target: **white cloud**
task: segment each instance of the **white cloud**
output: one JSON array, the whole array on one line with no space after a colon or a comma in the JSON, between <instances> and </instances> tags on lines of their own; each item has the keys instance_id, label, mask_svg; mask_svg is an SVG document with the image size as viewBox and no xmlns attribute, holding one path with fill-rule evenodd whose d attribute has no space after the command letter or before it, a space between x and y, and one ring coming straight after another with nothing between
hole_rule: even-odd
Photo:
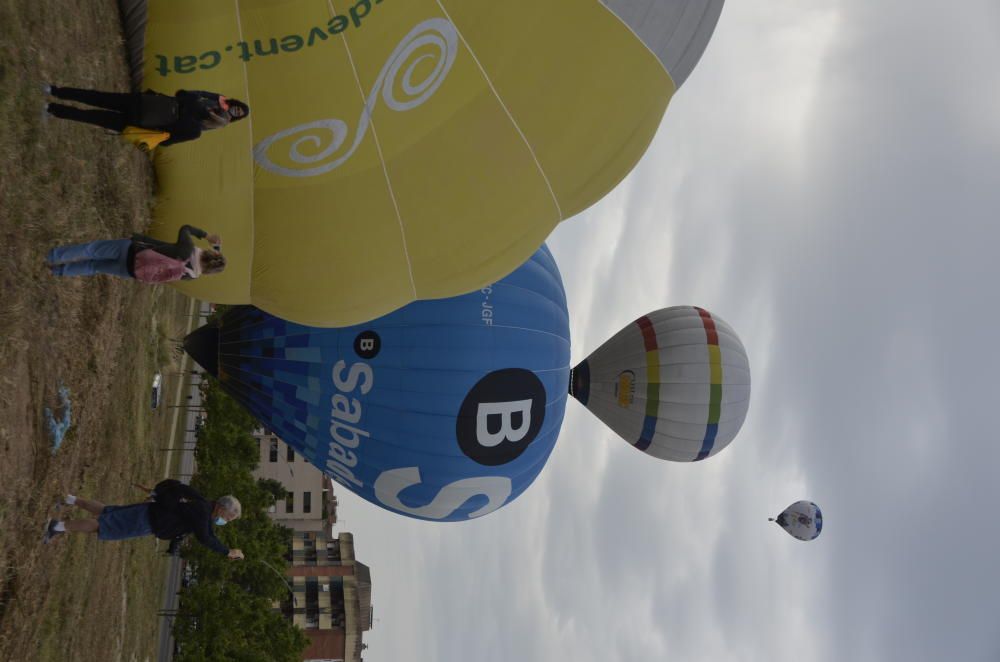
<instances>
[{"instance_id":1,"label":"white cloud","mask_svg":"<svg viewBox=\"0 0 1000 662\"><path fill-rule=\"evenodd\" d=\"M991 570L998 541L988 515L999 494L992 471L1000 456L991 431L1000 355L996 348L1000 186L1000 100L994 67L1000 60L1000 10L992 0L973 0L960 8L925 2L728 3L707 54L674 101L648 153L626 181L597 206L560 225L550 242L567 284L576 362L636 316L667 305L695 303L721 315L740 333L751 359L755 391L745 429L731 446L706 462L688 466L657 462L631 449L571 401L559 442L543 474L517 501L477 522L438 525L405 520L347 496L341 502L360 557L373 567L377 624L364 659L471 660L838 660L998 659L1000 641L994 623L1000 581ZM798 498L812 498L825 508L826 529L814 544L795 541L765 520Z\"/></svg>"}]
</instances>

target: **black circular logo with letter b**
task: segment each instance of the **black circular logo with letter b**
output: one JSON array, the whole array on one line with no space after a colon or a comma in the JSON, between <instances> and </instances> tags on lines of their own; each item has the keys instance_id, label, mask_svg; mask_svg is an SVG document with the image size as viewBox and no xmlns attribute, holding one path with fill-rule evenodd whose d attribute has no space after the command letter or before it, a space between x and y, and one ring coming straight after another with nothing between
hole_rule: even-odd
<instances>
[{"instance_id":1,"label":"black circular logo with letter b","mask_svg":"<svg viewBox=\"0 0 1000 662\"><path fill-rule=\"evenodd\" d=\"M353 344L353 349L358 356L364 359L372 359L379 353L381 346L381 340L378 334L373 330L366 330L357 335Z\"/></svg>"},{"instance_id":2,"label":"black circular logo with letter b","mask_svg":"<svg viewBox=\"0 0 1000 662\"><path fill-rule=\"evenodd\" d=\"M493 371L482 377L468 393L461 404L456 423L456 435L460 449L469 458L482 465L494 466L511 462L522 454L537 436L541 429L545 414L546 396L544 385L533 372L518 367Z\"/></svg>"}]
</instances>

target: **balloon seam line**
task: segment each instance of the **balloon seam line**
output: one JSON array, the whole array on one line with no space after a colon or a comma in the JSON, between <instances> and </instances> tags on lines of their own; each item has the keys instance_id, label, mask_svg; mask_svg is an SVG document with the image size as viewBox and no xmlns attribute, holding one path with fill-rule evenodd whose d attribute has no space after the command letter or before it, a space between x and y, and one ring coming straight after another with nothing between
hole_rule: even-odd
<instances>
[{"instance_id":1,"label":"balloon seam line","mask_svg":"<svg viewBox=\"0 0 1000 662\"><path fill-rule=\"evenodd\" d=\"M461 31L452 19L441 0L436 0L438 6L455 28L463 44L466 48L501 107L522 140L533 160L549 192L556 209L559 223L564 219L563 213L559 201L547 175L534 150L521 128L502 99L485 69Z\"/></svg>"},{"instance_id":2,"label":"balloon seam line","mask_svg":"<svg viewBox=\"0 0 1000 662\"><path fill-rule=\"evenodd\" d=\"M626 29L627 29L654 59L667 76L674 88L675 93L678 86L670 72L655 51L637 34L635 30L614 11L606 5L603 0L598 0L598 5L606 11Z\"/></svg>"},{"instance_id":3,"label":"balloon seam line","mask_svg":"<svg viewBox=\"0 0 1000 662\"><path fill-rule=\"evenodd\" d=\"M395 193L391 181L377 134L376 124L373 115L369 114L369 125L372 131L372 135L379 158L389 195L392 202L395 214L400 231L403 253L405 258L413 296L418 297L414 274L412 261L409 253L405 226L403 222ZM346 33L341 33L340 37L345 49L357 87L367 105L363 88L361 84L351 50L347 42ZM328 0L328 6L333 15L337 13L332 0Z\"/></svg>"},{"instance_id":4,"label":"balloon seam line","mask_svg":"<svg viewBox=\"0 0 1000 662\"><path fill-rule=\"evenodd\" d=\"M249 295L252 302L253 288L253 268L255 253L254 247L255 239L255 197L254 166L252 166L250 174L251 180L249 189L250 193L250 254L248 262L248 277L247 281L250 285ZM245 41L240 14L240 0L234 0L237 26L241 43ZM250 99L249 84L246 61L242 65L242 69L246 103L251 106ZM250 150L252 155L253 147L253 116L247 116L250 139Z\"/></svg>"}]
</instances>

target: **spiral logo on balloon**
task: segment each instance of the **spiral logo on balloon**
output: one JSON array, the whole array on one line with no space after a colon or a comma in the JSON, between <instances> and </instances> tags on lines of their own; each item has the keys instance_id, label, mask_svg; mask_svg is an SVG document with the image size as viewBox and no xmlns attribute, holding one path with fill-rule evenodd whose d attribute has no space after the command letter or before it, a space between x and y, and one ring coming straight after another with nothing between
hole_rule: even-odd
<instances>
[{"instance_id":1,"label":"spiral logo on balloon","mask_svg":"<svg viewBox=\"0 0 1000 662\"><path fill-rule=\"evenodd\" d=\"M350 133L347 123L335 118L317 120L277 132L260 142L253 150L255 159L264 169L281 175L293 177L308 177L323 174L339 167L353 155L367 132L379 95L390 109L402 112L420 106L437 91L452 67L457 54L458 34L453 24L446 19L434 18L423 21L415 26L397 46L383 66L367 99L358 122L353 142L347 151L332 160L327 160L340 152ZM288 167L274 162L269 155L272 145L292 139L287 158L301 167ZM418 65L430 59L435 66L429 75L415 82L414 77ZM396 91L397 82L405 96L398 99ZM308 148L312 153L306 153L302 148Z\"/></svg>"}]
</instances>

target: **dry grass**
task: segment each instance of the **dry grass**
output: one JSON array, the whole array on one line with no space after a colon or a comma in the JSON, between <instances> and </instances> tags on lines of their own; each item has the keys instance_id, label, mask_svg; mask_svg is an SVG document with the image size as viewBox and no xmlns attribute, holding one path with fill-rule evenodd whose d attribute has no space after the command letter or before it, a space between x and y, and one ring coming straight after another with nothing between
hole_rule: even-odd
<instances>
[{"instance_id":1,"label":"dry grass","mask_svg":"<svg viewBox=\"0 0 1000 662\"><path fill-rule=\"evenodd\" d=\"M176 367L172 340L180 336L188 302L171 290L101 277L86 279L55 279L43 268L43 255L54 244L126 236L147 226L154 178L146 157L98 129L42 117L41 83L50 82L124 91L127 78L116 3L112 0L0 0L0 407L0 660L141 660L153 658L163 563L150 540L103 544L88 536L64 537L48 548L40 545L41 529L59 494L69 491L113 503L139 500L130 483L156 481L162 474L163 455L157 452L169 430L167 411L149 412L149 383L154 370ZM57 405L56 392L62 382L72 391L73 425L60 451L53 457L43 420L43 407ZM164 394L173 393L173 383L165 383Z\"/></svg>"}]
</instances>

